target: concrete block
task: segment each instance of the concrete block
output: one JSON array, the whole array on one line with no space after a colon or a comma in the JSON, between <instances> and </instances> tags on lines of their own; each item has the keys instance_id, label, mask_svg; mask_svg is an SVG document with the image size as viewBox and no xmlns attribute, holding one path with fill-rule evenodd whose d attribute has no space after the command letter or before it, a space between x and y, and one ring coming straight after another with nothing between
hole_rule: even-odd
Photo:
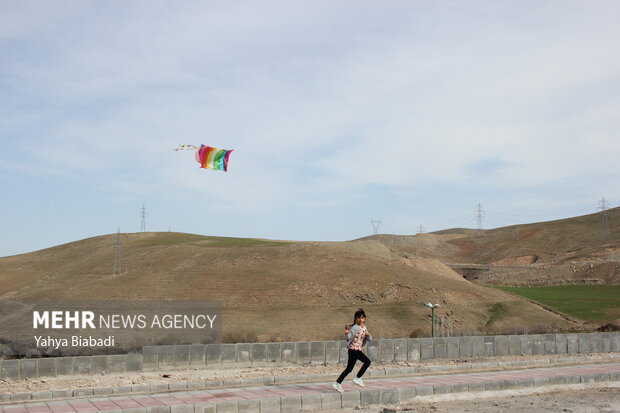
<instances>
[{"instance_id":1,"label":"concrete block","mask_svg":"<svg viewBox=\"0 0 620 413\"><path fill-rule=\"evenodd\" d=\"M302 407L301 400L301 396L288 396L280 398L281 404L281 412L296 412L300 411Z\"/></svg>"},{"instance_id":2,"label":"concrete block","mask_svg":"<svg viewBox=\"0 0 620 413\"><path fill-rule=\"evenodd\" d=\"M582 383L592 383L596 381L595 379L595 375L591 374L582 374L584 375L580 375L581 384Z\"/></svg>"},{"instance_id":3,"label":"concrete block","mask_svg":"<svg viewBox=\"0 0 620 413\"><path fill-rule=\"evenodd\" d=\"M509 355L521 355L521 352L520 339L518 335L510 335L509 337L508 335L509 347Z\"/></svg>"},{"instance_id":4,"label":"concrete block","mask_svg":"<svg viewBox=\"0 0 620 413\"><path fill-rule=\"evenodd\" d=\"M533 353L532 343L531 336L527 335L522 335L520 336L519 336L521 352L522 355L532 355Z\"/></svg>"},{"instance_id":5,"label":"concrete block","mask_svg":"<svg viewBox=\"0 0 620 413\"><path fill-rule=\"evenodd\" d=\"M550 376L549 378L548 376L549 382L549 384L555 385L558 384L566 384L565 377L563 376Z\"/></svg>"},{"instance_id":6,"label":"concrete block","mask_svg":"<svg viewBox=\"0 0 620 413\"><path fill-rule=\"evenodd\" d=\"M189 364L193 367L204 367L206 364L206 344L193 344L189 346L190 353L189 356Z\"/></svg>"},{"instance_id":7,"label":"concrete block","mask_svg":"<svg viewBox=\"0 0 620 413\"><path fill-rule=\"evenodd\" d=\"M534 379L532 378L528 379L521 379L517 380L518 382L518 387L520 388L535 387L536 385L536 383Z\"/></svg>"},{"instance_id":8,"label":"concrete block","mask_svg":"<svg viewBox=\"0 0 620 413\"><path fill-rule=\"evenodd\" d=\"M278 396L278 398L268 398L259 400L260 408L261 413L281 413L281 400Z\"/></svg>"},{"instance_id":9,"label":"concrete block","mask_svg":"<svg viewBox=\"0 0 620 413\"><path fill-rule=\"evenodd\" d=\"M65 398L69 398L73 397L73 391L71 390L56 390L51 393L53 393L52 398L56 399Z\"/></svg>"},{"instance_id":10,"label":"concrete block","mask_svg":"<svg viewBox=\"0 0 620 413\"><path fill-rule=\"evenodd\" d=\"M158 366L158 346L144 346L141 351L142 357L142 363L144 371L150 371L157 370Z\"/></svg>"},{"instance_id":11,"label":"concrete block","mask_svg":"<svg viewBox=\"0 0 620 413\"><path fill-rule=\"evenodd\" d=\"M565 383L568 384L577 384L581 383L581 379L580 376L576 375L566 375L568 376L564 376Z\"/></svg>"},{"instance_id":12,"label":"concrete block","mask_svg":"<svg viewBox=\"0 0 620 413\"><path fill-rule=\"evenodd\" d=\"M251 346L252 356L251 354L252 362L255 363L263 363L267 362L267 345L264 343L253 343Z\"/></svg>"},{"instance_id":13,"label":"concrete block","mask_svg":"<svg viewBox=\"0 0 620 413\"><path fill-rule=\"evenodd\" d=\"M611 351L614 352L620 352L620 334L619 332L615 332L611 334Z\"/></svg>"},{"instance_id":14,"label":"concrete block","mask_svg":"<svg viewBox=\"0 0 620 413\"><path fill-rule=\"evenodd\" d=\"M91 363L93 374L110 373L109 358L111 356L102 355L96 356L91 356Z\"/></svg>"},{"instance_id":15,"label":"concrete block","mask_svg":"<svg viewBox=\"0 0 620 413\"><path fill-rule=\"evenodd\" d=\"M607 353L612 351L612 335L609 333L600 333L601 337L602 345L602 352Z\"/></svg>"},{"instance_id":16,"label":"concrete block","mask_svg":"<svg viewBox=\"0 0 620 413\"><path fill-rule=\"evenodd\" d=\"M174 361L175 345L163 345L158 347L157 351L158 353L158 369L174 367Z\"/></svg>"},{"instance_id":17,"label":"concrete block","mask_svg":"<svg viewBox=\"0 0 620 413\"><path fill-rule=\"evenodd\" d=\"M483 355L487 357L492 357L496 355L495 337L493 336L485 336L483 337L484 349L484 353Z\"/></svg>"},{"instance_id":18,"label":"concrete block","mask_svg":"<svg viewBox=\"0 0 620 413\"><path fill-rule=\"evenodd\" d=\"M379 392L379 398L380 404L395 404L399 402L399 395L397 389L380 389Z\"/></svg>"},{"instance_id":19,"label":"concrete block","mask_svg":"<svg viewBox=\"0 0 620 413\"><path fill-rule=\"evenodd\" d=\"M120 386L114 387L113 392L114 395L121 394L130 394L132 391L132 386L130 385L123 385L125 386Z\"/></svg>"},{"instance_id":20,"label":"concrete block","mask_svg":"<svg viewBox=\"0 0 620 413\"><path fill-rule=\"evenodd\" d=\"M433 339L434 353L434 358L443 359L445 359L447 356L446 342L445 338L435 338Z\"/></svg>"},{"instance_id":21,"label":"concrete block","mask_svg":"<svg viewBox=\"0 0 620 413\"><path fill-rule=\"evenodd\" d=\"M463 357L468 358L472 357L472 342L471 337L460 337L458 338L459 342L459 357Z\"/></svg>"},{"instance_id":22,"label":"concrete block","mask_svg":"<svg viewBox=\"0 0 620 413\"><path fill-rule=\"evenodd\" d=\"M325 364L325 342L319 342L310 342L310 362L313 364Z\"/></svg>"},{"instance_id":23,"label":"concrete block","mask_svg":"<svg viewBox=\"0 0 620 413\"><path fill-rule=\"evenodd\" d=\"M493 381L493 382L489 382L485 383L485 390L488 391L497 391L502 390L502 388L499 381Z\"/></svg>"},{"instance_id":24,"label":"concrete block","mask_svg":"<svg viewBox=\"0 0 620 413\"><path fill-rule=\"evenodd\" d=\"M135 372L143 370L143 355L139 353L127 353L126 356L126 372Z\"/></svg>"},{"instance_id":25,"label":"concrete block","mask_svg":"<svg viewBox=\"0 0 620 413\"><path fill-rule=\"evenodd\" d=\"M281 343L267 343L267 361L270 362L279 362L282 360L281 349Z\"/></svg>"},{"instance_id":26,"label":"concrete block","mask_svg":"<svg viewBox=\"0 0 620 413\"><path fill-rule=\"evenodd\" d=\"M604 346L603 346L601 333L591 333L589 334L590 338L590 351L594 353L603 353L604 351Z\"/></svg>"},{"instance_id":27,"label":"concrete block","mask_svg":"<svg viewBox=\"0 0 620 413\"><path fill-rule=\"evenodd\" d=\"M471 336L472 353L472 357L483 357L485 354L484 348L485 350L484 341L484 337L480 336L473 336L472 338Z\"/></svg>"},{"instance_id":28,"label":"concrete block","mask_svg":"<svg viewBox=\"0 0 620 413\"><path fill-rule=\"evenodd\" d=\"M401 339L395 339L393 340L394 344L394 361L406 361L407 359L407 339L403 338L399 338Z\"/></svg>"},{"instance_id":29,"label":"concrete block","mask_svg":"<svg viewBox=\"0 0 620 413\"><path fill-rule=\"evenodd\" d=\"M236 343L236 361L239 363L248 363L252 362L252 344L246 343Z\"/></svg>"},{"instance_id":30,"label":"concrete block","mask_svg":"<svg viewBox=\"0 0 620 413\"><path fill-rule=\"evenodd\" d=\"M609 373L603 373L599 374L595 374L594 377L596 382L605 382L610 380L610 376Z\"/></svg>"},{"instance_id":31,"label":"concrete block","mask_svg":"<svg viewBox=\"0 0 620 413\"><path fill-rule=\"evenodd\" d=\"M346 364L348 359L348 351L346 347L347 342L345 341L339 341L339 363L342 364Z\"/></svg>"},{"instance_id":32,"label":"concrete block","mask_svg":"<svg viewBox=\"0 0 620 413\"><path fill-rule=\"evenodd\" d=\"M217 402L216 405L216 413L238 413L238 402L236 401L223 401L221 402Z\"/></svg>"},{"instance_id":33,"label":"concrete block","mask_svg":"<svg viewBox=\"0 0 620 413\"><path fill-rule=\"evenodd\" d=\"M536 377L532 380L534 381L534 386L538 387L547 385L552 384L550 381L550 377Z\"/></svg>"},{"instance_id":34,"label":"concrete block","mask_svg":"<svg viewBox=\"0 0 620 413\"><path fill-rule=\"evenodd\" d=\"M544 337L545 336L536 334L537 335L531 335L530 338L532 345L532 354L535 355L540 355L544 354Z\"/></svg>"},{"instance_id":35,"label":"concrete block","mask_svg":"<svg viewBox=\"0 0 620 413\"><path fill-rule=\"evenodd\" d=\"M301 410L304 411L321 410L321 393L314 393L312 394L301 394Z\"/></svg>"},{"instance_id":36,"label":"concrete block","mask_svg":"<svg viewBox=\"0 0 620 413\"><path fill-rule=\"evenodd\" d=\"M311 359L310 346L310 342L296 342L295 345L296 359L298 364L305 363L309 363Z\"/></svg>"},{"instance_id":37,"label":"concrete block","mask_svg":"<svg viewBox=\"0 0 620 413\"><path fill-rule=\"evenodd\" d=\"M37 363L36 359L21 359L20 364L20 379L33 378L38 376L37 369Z\"/></svg>"},{"instance_id":38,"label":"concrete block","mask_svg":"<svg viewBox=\"0 0 620 413\"><path fill-rule=\"evenodd\" d=\"M486 389L485 383L483 382L480 382L476 383L469 383L468 385L468 389L470 392L474 392L485 391Z\"/></svg>"},{"instance_id":39,"label":"concrete block","mask_svg":"<svg viewBox=\"0 0 620 413\"><path fill-rule=\"evenodd\" d=\"M74 389L73 392L73 397L93 396L94 394L94 388L81 388L79 389Z\"/></svg>"},{"instance_id":40,"label":"concrete block","mask_svg":"<svg viewBox=\"0 0 620 413\"><path fill-rule=\"evenodd\" d=\"M455 359L459 357L459 338L457 337L447 337L449 338L445 338L446 346L446 357L451 359Z\"/></svg>"},{"instance_id":41,"label":"concrete block","mask_svg":"<svg viewBox=\"0 0 620 413\"><path fill-rule=\"evenodd\" d=\"M410 361L415 361L420 360L421 356L420 351L420 339L418 338L408 338L407 341L407 360Z\"/></svg>"},{"instance_id":42,"label":"concrete block","mask_svg":"<svg viewBox=\"0 0 620 413\"><path fill-rule=\"evenodd\" d=\"M10 395L10 400L13 401L23 401L30 400L31 398L31 393L14 393Z\"/></svg>"},{"instance_id":43,"label":"concrete block","mask_svg":"<svg viewBox=\"0 0 620 413\"><path fill-rule=\"evenodd\" d=\"M433 339L431 338L420 338L420 355L422 360L425 360L434 358L434 346Z\"/></svg>"},{"instance_id":44,"label":"concrete block","mask_svg":"<svg viewBox=\"0 0 620 413\"><path fill-rule=\"evenodd\" d=\"M506 356L510 354L510 345L508 336L501 335L495 337L495 355L498 356Z\"/></svg>"},{"instance_id":45,"label":"concrete block","mask_svg":"<svg viewBox=\"0 0 620 413\"><path fill-rule=\"evenodd\" d=\"M381 339L379 344L380 354L380 361L384 363L390 363L394 361L394 339Z\"/></svg>"},{"instance_id":46,"label":"concrete block","mask_svg":"<svg viewBox=\"0 0 620 413\"><path fill-rule=\"evenodd\" d=\"M556 341L556 335L554 334L547 334L545 335L544 336L544 354L557 354Z\"/></svg>"},{"instance_id":47,"label":"concrete block","mask_svg":"<svg viewBox=\"0 0 620 413\"><path fill-rule=\"evenodd\" d=\"M169 384L165 383L156 383L154 384L149 384L148 386L149 388L149 392L154 393L163 393L168 391L169 389Z\"/></svg>"},{"instance_id":48,"label":"concrete block","mask_svg":"<svg viewBox=\"0 0 620 413\"><path fill-rule=\"evenodd\" d=\"M434 391L433 386L427 385L423 385L425 386L416 386L415 388L417 396L423 396L432 395Z\"/></svg>"},{"instance_id":49,"label":"concrete block","mask_svg":"<svg viewBox=\"0 0 620 413\"><path fill-rule=\"evenodd\" d=\"M75 374L75 357L61 357L57 359L57 376L71 375Z\"/></svg>"},{"instance_id":50,"label":"concrete block","mask_svg":"<svg viewBox=\"0 0 620 413\"><path fill-rule=\"evenodd\" d=\"M361 404L359 405L364 406L379 404L380 403L380 399L379 390L374 390L366 389L361 391L360 392Z\"/></svg>"},{"instance_id":51,"label":"concrete block","mask_svg":"<svg viewBox=\"0 0 620 413\"><path fill-rule=\"evenodd\" d=\"M381 355L380 351L381 341L383 340L372 340L366 343L366 350L365 352L369 359L374 362L379 362L380 360Z\"/></svg>"},{"instance_id":52,"label":"concrete block","mask_svg":"<svg viewBox=\"0 0 620 413\"><path fill-rule=\"evenodd\" d=\"M567 353L570 354L575 354L579 353L579 349L578 336L577 334L566 334L567 346Z\"/></svg>"},{"instance_id":53,"label":"concrete block","mask_svg":"<svg viewBox=\"0 0 620 413\"><path fill-rule=\"evenodd\" d=\"M297 358L296 349L295 343L287 342L283 343L281 343L281 361L291 363L295 363L297 362Z\"/></svg>"},{"instance_id":54,"label":"concrete block","mask_svg":"<svg viewBox=\"0 0 620 413\"><path fill-rule=\"evenodd\" d=\"M237 361L236 348L235 344L222 344L220 345L221 349L221 360L220 358L221 363L233 363Z\"/></svg>"},{"instance_id":55,"label":"concrete block","mask_svg":"<svg viewBox=\"0 0 620 413\"><path fill-rule=\"evenodd\" d=\"M469 386L468 384L460 383L458 384L452 384L451 387L451 392L464 392L469 391Z\"/></svg>"},{"instance_id":56,"label":"concrete block","mask_svg":"<svg viewBox=\"0 0 620 413\"><path fill-rule=\"evenodd\" d=\"M92 366L92 361L90 357L86 356L79 356L74 358L74 373L80 375L78 374L87 375L93 375Z\"/></svg>"},{"instance_id":57,"label":"concrete block","mask_svg":"<svg viewBox=\"0 0 620 413\"><path fill-rule=\"evenodd\" d=\"M216 410L216 405L212 404L196 404L194 412L197 413L217 413ZM124 408L123 413L132 413L134 412L129 412L125 409Z\"/></svg>"},{"instance_id":58,"label":"concrete block","mask_svg":"<svg viewBox=\"0 0 620 413\"><path fill-rule=\"evenodd\" d=\"M95 387L94 390L93 394L96 395L106 396L113 395L114 393L114 388L112 387Z\"/></svg>"},{"instance_id":59,"label":"concrete block","mask_svg":"<svg viewBox=\"0 0 620 413\"><path fill-rule=\"evenodd\" d=\"M579 333L578 335L577 333L578 339L578 343L579 353L589 353L591 352L590 341L590 335L587 333Z\"/></svg>"},{"instance_id":60,"label":"concrete block","mask_svg":"<svg viewBox=\"0 0 620 413\"><path fill-rule=\"evenodd\" d=\"M320 393L321 399L321 409L338 409L342 408L342 398L340 392L333 392L329 393Z\"/></svg>"},{"instance_id":61,"label":"concrete block","mask_svg":"<svg viewBox=\"0 0 620 413\"><path fill-rule=\"evenodd\" d=\"M402 388L397 388L399 402L405 402L409 401L413 399L417 396L416 388L414 387L406 387Z\"/></svg>"},{"instance_id":62,"label":"concrete block","mask_svg":"<svg viewBox=\"0 0 620 413\"><path fill-rule=\"evenodd\" d=\"M190 362L190 345L174 345L174 367L188 367Z\"/></svg>"},{"instance_id":63,"label":"concrete block","mask_svg":"<svg viewBox=\"0 0 620 413\"><path fill-rule=\"evenodd\" d=\"M338 364L339 360L339 341L326 341L325 344L325 363L329 365Z\"/></svg>"},{"instance_id":64,"label":"concrete block","mask_svg":"<svg viewBox=\"0 0 620 413\"><path fill-rule=\"evenodd\" d=\"M52 391L38 391L36 392L32 392L31 395L31 399L34 400L45 400L50 399L54 396Z\"/></svg>"},{"instance_id":65,"label":"concrete block","mask_svg":"<svg viewBox=\"0 0 620 413\"><path fill-rule=\"evenodd\" d=\"M434 385L432 386L433 390L433 394L445 394L450 393L452 392L452 388L451 385Z\"/></svg>"},{"instance_id":66,"label":"concrete block","mask_svg":"<svg viewBox=\"0 0 620 413\"><path fill-rule=\"evenodd\" d=\"M206 361L207 365L214 364L218 364L222 362L221 356L222 356L222 344L206 344Z\"/></svg>"},{"instance_id":67,"label":"concrete block","mask_svg":"<svg viewBox=\"0 0 620 413\"><path fill-rule=\"evenodd\" d=\"M126 371L126 355L110 355L108 359L109 369L110 373L120 373ZM95 374L99 373L93 369L93 373Z\"/></svg>"},{"instance_id":68,"label":"concrete block","mask_svg":"<svg viewBox=\"0 0 620 413\"><path fill-rule=\"evenodd\" d=\"M556 354L567 354L568 352L568 343L567 339L566 334L555 334Z\"/></svg>"},{"instance_id":69,"label":"concrete block","mask_svg":"<svg viewBox=\"0 0 620 413\"><path fill-rule=\"evenodd\" d=\"M171 382L166 386L168 386L168 390L172 392L173 391L181 391L188 390L188 383L186 382Z\"/></svg>"},{"instance_id":70,"label":"concrete block","mask_svg":"<svg viewBox=\"0 0 620 413\"><path fill-rule=\"evenodd\" d=\"M238 413L255 413L260 411L260 403L258 399L253 399L249 400L239 400L238 403Z\"/></svg>"},{"instance_id":71,"label":"concrete block","mask_svg":"<svg viewBox=\"0 0 620 413\"><path fill-rule=\"evenodd\" d=\"M353 408L361 405L361 398L360 391L346 391L341 395L342 401L342 407L345 408L349 408L353 407Z\"/></svg>"},{"instance_id":72,"label":"concrete block","mask_svg":"<svg viewBox=\"0 0 620 413\"><path fill-rule=\"evenodd\" d=\"M38 374L39 377L52 377L56 376L57 372L57 358L42 358L37 360L37 364Z\"/></svg>"}]
</instances>

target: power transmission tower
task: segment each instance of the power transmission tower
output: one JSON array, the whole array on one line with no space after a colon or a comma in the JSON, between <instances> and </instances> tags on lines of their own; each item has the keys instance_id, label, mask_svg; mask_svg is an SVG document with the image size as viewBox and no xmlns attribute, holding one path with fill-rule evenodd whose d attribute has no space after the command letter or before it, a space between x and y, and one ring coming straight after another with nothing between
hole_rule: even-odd
<instances>
[{"instance_id":1,"label":"power transmission tower","mask_svg":"<svg viewBox=\"0 0 620 413\"><path fill-rule=\"evenodd\" d=\"M378 234L379 228L381 224L381 220L375 220L371 219L370 222L373 228L373 233L374 235Z\"/></svg>"},{"instance_id":2,"label":"power transmission tower","mask_svg":"<svg viewBox=\"0 0 620 413\"><path fill-rule=\"evenodd\" d=\"M483 227L483 219L484 211L482 206L479 202L475 207L474 214L476 221L477 229L482 231Z\"/></svg>"},{"instance_id":3,"label":"power transmission tower","mask_svg":"<svg viewBox=\"0 0 620 413\"><path fill-rule=\"evenodd\" d=\"M146 232L146 219L145 221L146 215L146 210L144 204L143 205L140 212L141 218L141 225L140 232Z\"/></svg>"},{"instance_id":4,"label":"power transmission tower","mask_svg":"<svg viewBox=\"0 0 620 413\"><path fill-rule=\"evenodd\" d=\"M607 243L610 237L609 224L609 217L607 213L608 207L609 202L603 197L599 202L599 206L597 210L601 211L602 229L602 243Z\"/></svg>"},{"instance_id":5,"label":"power transmission tower","mask_svg":"<svg viewBox=\"0 0 620 413\"><path fill-rule=\"evenodd\" d=\"M121 274L122 270L121 244L120 227L118 227L115 239L115 249L114 266L114 270L112 274L117 275Z\"/></svg>"},{"instance_id":6,"label":"power transmission tower","mask_svg":"<svg viewBox=\"0 0 620 413\"><path fill-rule=\"evenodd\" d=\"M419 225L418 230L419 231L416 233L421 234L425 233L425 230L423 226L421 225Z\"/></svg>"}]
</instances>

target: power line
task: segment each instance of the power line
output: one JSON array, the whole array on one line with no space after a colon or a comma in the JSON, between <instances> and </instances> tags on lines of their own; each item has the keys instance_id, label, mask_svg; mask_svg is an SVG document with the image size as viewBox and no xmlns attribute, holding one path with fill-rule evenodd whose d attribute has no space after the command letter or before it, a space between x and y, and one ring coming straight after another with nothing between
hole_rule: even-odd
<instances>
[{"instance_id":1,"label":"power line","mask_svg":"<svg viewBox=\"0 0 620 413\"><path fill-rule=\"evenodd\" d=\"M144 204L143 204L140 212L141 218L141 223L140 232L146 232L146 210Z\"/></svg>"},{"instance_id":2,"label":"power line","mask_svg":"<svg viewBox=\"0 0 620 413\"><path fill-rule=\"evenodd\" d=\"M484 211L482 205L478 203L475 208L474 213L476 221L477 229L482 231L483 227L483 219Z\"/></svg>"},{"instance_id":3,"label":"power line","mask_svg":"<svg viewBox=\"0 0 620 413\"><path fill-rule=\"evenodd\" d=\"M378 234L379 228L381 224L381 220L375 220L371 218L370 222L373 228L373 233L374 235Z\"/></svg>"}]
</instances>

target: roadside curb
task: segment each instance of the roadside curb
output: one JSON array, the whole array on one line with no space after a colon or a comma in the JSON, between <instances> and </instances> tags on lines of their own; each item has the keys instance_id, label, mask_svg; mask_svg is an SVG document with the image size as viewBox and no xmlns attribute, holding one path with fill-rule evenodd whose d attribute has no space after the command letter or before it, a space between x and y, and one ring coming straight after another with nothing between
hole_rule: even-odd
<instances>
[{"instance_id":1,"label":"roadside curb","mask_svg":"<svg viewBox=\"0 0 620 413\"><path fill-rule=\"evenodd\" d=\"M235 379L208 379L197 381L145 384L98 387L86 387L74 389L0 394L0 406L17 402L40 402L97 397L122 396L126 395L135 396L159 393L170 393L203 390L209 390L291 384L312 383L330 381L334 379L334 373L317 373L300 375L263 377L254 377ZM421 376L435 374L451 374L500 371L505 370L526 369L599 363L620 360L617 353L597 353L593 354L539 359L478 361L462 360L458 363L434 365L374 367L368 371L365 377L370 378L392 378Z\"/></svg>"}]
</instances>

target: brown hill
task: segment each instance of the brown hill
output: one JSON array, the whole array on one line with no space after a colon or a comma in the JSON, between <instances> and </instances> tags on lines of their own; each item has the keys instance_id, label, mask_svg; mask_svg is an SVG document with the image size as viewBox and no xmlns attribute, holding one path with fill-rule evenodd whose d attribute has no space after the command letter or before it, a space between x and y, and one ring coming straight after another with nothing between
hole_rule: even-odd
<instances>
[{"instance_id":1,"label":"brown hill","mask_svg":"<svg viewBox=\"0 0 620 413\"><path fill-rule=\"evenodd\" d=\"M406 256L412 255L437 258L471 280L479 283L505 285L530 285L576 283L620 283L620 208L614 208L601 213L554 221L506 227L483 231L459 229L446 230L433 233L410 236L377 235L363 239L381 242L396 253Z\"/></svg>"},{"instance_id":2,"label":"brown hill","mask_svg":"<svg viewBox=\"0 0 620 413\"><path fill-rule=\"evenodd\" d=\"M214 237L175 233L122 234L122 273L114 276L115 235L108 235L91 238L23 255L0 258L0 299L61 299L72 300L153 299L198 300L217 299L223 301L223 332L226 340L319 340L340 338L343 324L350 323L353 310L363 306L369 315L368 326L376 337L408 336L412 334L426 335L430 334L430 313L423 303L432 302L442 305L435 315L441 322L443 332L494 332L534 328L577 329L583 326L512 295L471 283L441 262L436 256L458 255L460 250L454 235L428 235L406 240L407 246L400 249L382 239L345 242L292 242ZM423 253L407 253L403 250Z\"/></svg>"}]
</instances>

